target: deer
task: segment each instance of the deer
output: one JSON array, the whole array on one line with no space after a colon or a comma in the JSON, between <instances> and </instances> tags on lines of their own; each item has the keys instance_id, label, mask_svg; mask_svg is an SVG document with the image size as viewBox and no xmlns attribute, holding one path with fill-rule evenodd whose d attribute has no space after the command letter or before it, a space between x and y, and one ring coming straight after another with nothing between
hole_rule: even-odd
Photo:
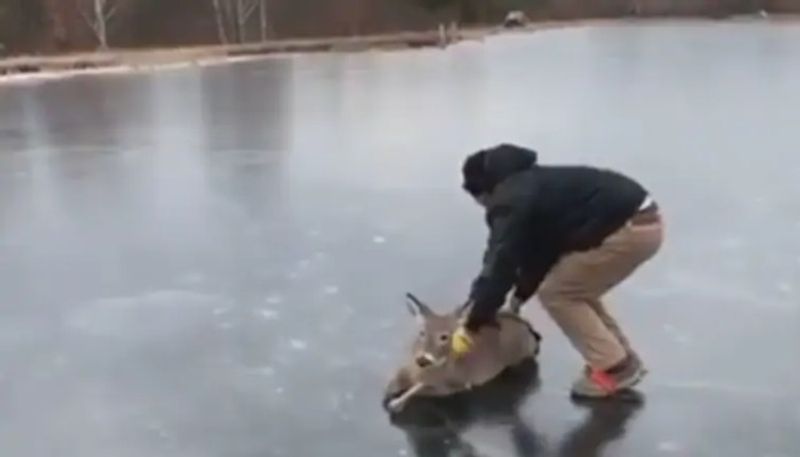
<instances>
[{"instance_id":1,"label":"deer","mask_svg":"<svg viewBox=\"0 0 800 457\"><path fill-rule=\"evenodd\" d=\"M542 338L528 321L519 316L517 308L511 311L502 310L496 314L495 325L484 326L473 336L474 344L470 352L461 356L455 356L451 350L451 336L462 323L472 306L471 301L446 314L438 314L412 294L408 292L406 304L409 311L418 321L419 332L411 345L410 357L393 376L385 389L383 406L390 413L399 413L413 397L444 397L467 391L490 382L509 368L517 366L527 361L535 361L539 353Z\"/></svg>"}]
</instances>

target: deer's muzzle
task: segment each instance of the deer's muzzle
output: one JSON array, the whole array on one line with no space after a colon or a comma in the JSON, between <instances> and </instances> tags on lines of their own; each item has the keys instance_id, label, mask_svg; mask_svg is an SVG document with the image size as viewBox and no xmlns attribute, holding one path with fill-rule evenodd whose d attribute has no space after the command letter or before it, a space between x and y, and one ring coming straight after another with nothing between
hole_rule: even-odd
<instances>
[{"instance_id":1,"label":"deer's muzzle","mask_svg":"<svg viewBox=\"0 0 800 457\"><path fill-rule=\"evenodd\" d=\"M426 368L431 366L436 363L436 359L431 354L426 352L427 353L422 353L418 355L415 359L415 363L421 368Z\"/></svg>"}]
</instances>

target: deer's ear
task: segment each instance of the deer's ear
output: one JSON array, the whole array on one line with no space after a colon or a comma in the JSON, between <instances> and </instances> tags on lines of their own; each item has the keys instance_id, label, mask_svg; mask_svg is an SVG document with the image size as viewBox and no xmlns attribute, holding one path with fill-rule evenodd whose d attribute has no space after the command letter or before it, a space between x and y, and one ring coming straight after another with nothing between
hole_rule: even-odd
<instances>
[{"instance_id":1,"label":"deer's ear","mask_svg":"<svg viewBox=\"0 0 800 457\"><path fill-rule=\"evenodd\" d=\"M433 313L429 307L423 303L412 294L407 292L406 297L406 305L410 313L418 319L418 320L423 321L432 315Z\"/></svg>"},{"instance_id":2,"label":"deer's ear","mask_svg":"<svg viewBox=\"0 0 800 457\"><path fill-rule=\"evenodd\" d=\"M467 317L471 310L474 304L474 300L468 300L467 302L461 305L455 310L455 314L458 319L463 319Z\"/></svg>"}]
</instances>

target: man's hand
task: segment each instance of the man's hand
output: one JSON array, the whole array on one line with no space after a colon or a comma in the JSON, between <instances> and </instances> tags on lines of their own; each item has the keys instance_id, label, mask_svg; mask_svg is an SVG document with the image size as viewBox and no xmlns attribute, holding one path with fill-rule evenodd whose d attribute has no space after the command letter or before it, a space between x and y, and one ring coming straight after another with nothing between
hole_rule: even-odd
<instances>
[{"instance_id":1,"label":"man's hand","mask_svg":"<svg viewBox=\"0 0 800 457\"><path fill-rule=\"evenodd\" d=\"M473 349L474 341L468 330L467 330L461 325L453 334L451 338L451 348L456 357L460 357L468 353Z\"/></svg>"}]
</instances>

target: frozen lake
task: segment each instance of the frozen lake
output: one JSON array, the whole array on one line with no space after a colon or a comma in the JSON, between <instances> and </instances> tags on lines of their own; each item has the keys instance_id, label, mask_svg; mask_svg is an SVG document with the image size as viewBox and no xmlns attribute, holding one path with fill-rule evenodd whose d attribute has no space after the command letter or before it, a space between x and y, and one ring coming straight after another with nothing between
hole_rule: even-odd
<instances>
[{"instance_id":1,"label":"frozen lake","mask_svg":"<svg viewBox=\"0 0 800 457\"><path fill-rule=\"evenodd\" d=\"M800 454L800 356L800 25L761 23L599 25L493 38L440 50L297 56L149 74L86 76L39 84L0 86L0 455L11 457L305 457L440 456L463 440L480 456L597 456L788 457ZM460 162L467 153L504 140L536 148L544 162L608 165L637 177L654 192L666 215L669 239L659 257L614 296L620 314L652 371L642 389L648 400L638 411L608 406L591 411L571 404L566 391L581 362L535 302L526 311L544 336L540 389L523 399L517 421L507 417L457 432L408 434L390 424L380 407L381 392L414 330L402 300L409 289L441 310L460 304L478 267L486 235L481 212L460 189Z\"/></svg>"}]
</instances>

